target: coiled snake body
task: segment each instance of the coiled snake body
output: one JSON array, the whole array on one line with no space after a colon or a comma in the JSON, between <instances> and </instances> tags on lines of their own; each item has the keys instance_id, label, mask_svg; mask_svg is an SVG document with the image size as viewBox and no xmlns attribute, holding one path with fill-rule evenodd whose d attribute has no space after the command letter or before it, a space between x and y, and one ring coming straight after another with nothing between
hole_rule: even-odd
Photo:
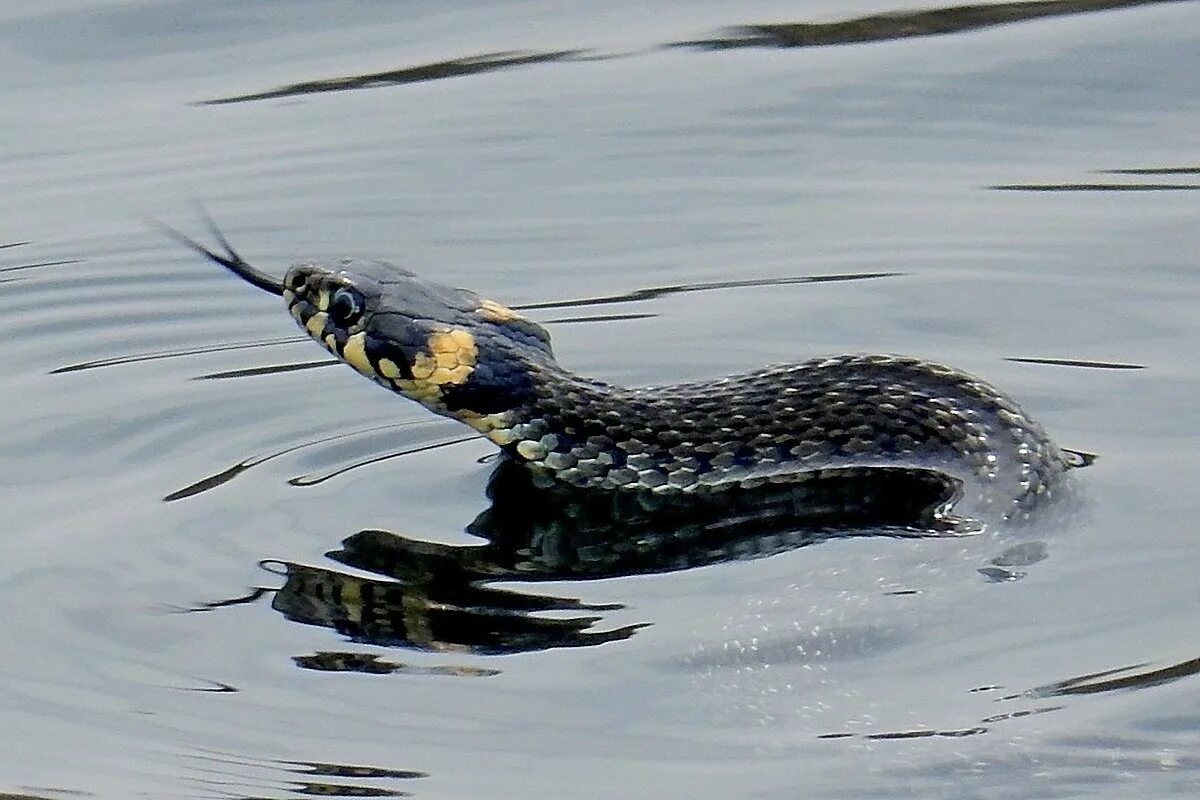
<instances>
[{"instance_id":1,"label":"coiled snake body","mask_svg":"<svg viewBox=\"0 0 1200 800\"><path fill-rule=\"evenodd\" d=\"M911 357L888 355L847 355L815 359L707 381L630 389L575 375L556 362L548 333L541 326L500 304L471 292L439 285L385 262L297 263L280 282L247 264L214 228L226 254L216 253L177 233L178 238L257 287L282 296L296 322L329 352L375 382L478 430L546 484L601 490L635 489L680 494L801 481L823 472L899 466L938 470L970 486L977 507L1007 517L1045 496L1066 469L1084 463L1077 454L1059 448L1014 401L986 382L952 368Z\"/></svg>"}]
</instances>

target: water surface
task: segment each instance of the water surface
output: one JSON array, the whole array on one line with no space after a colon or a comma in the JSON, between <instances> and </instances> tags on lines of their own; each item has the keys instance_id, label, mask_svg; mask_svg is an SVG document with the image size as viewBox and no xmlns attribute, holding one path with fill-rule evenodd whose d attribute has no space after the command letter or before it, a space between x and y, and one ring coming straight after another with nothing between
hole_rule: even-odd
<instances>
[{"instance_id":1,"label":"water surface","mask_svg":"<svg viewBox=\"0 0 1200 800\"><path fill-rule=\"evenodd\" d=\"M398 796L438 797L1189 797L1200 788L1193 477L1197 474L1197 155L1192 147L1200 105L1200 8L1194 1L1011 3L920 12L916 3L609 3L601 10L557 2L404 4L59 2L0 10L4 169L0 171L0 268L6 432L0 493L4 506L0 791L35 798ZM489 445L323 360L278 306L146 225L154 217L201 236L200 200L248 259L276 274L301 256L382 257L504 300L549 325L560 361L583 373L623 383L670 383L837 351L902 351L954 364L1006 388L1066 445L1101 454L1078 481L1079 503L1021 530L925 539L856 536L786 543L774 555L667 570L462 582L468 527L486 508ZM451 585L466 605L449 619L428 613Z\"/></svg>"}]
</instances>

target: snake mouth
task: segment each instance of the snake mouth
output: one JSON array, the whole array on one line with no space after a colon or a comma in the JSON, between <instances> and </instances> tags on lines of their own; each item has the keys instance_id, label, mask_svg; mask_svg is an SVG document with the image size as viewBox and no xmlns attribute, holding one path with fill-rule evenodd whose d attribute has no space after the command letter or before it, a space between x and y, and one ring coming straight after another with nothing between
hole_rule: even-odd
<instances>
[{"instance_id":1,"label":"snake mouth","mask_svg":"<svg viewBox=\"0 0 1200 800\"><path fill-rule=\"evenodd\" d=\"M170 237L208 258L254 286L277 296L283 296L284 288L283 282L260 271L251 265L234 249L214 222L209 218L208 226L211 233L223 250L224 254L213 251L179 231L161 222L153 223Z\"/></svg>"}]
</instances>

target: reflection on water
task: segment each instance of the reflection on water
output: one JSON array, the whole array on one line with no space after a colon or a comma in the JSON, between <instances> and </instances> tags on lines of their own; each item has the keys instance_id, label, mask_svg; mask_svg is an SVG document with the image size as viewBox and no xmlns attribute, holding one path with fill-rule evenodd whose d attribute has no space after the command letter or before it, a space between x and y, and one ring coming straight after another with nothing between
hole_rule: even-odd
<instances>
[{"instance_id":1,"label":"reflection on water","mask_svg":"<svg viewBox=\"0 0 1200 800\"><path fill-rule=\"evenodd\" d=\"M192 768L199 773L208 775L194 780L197 788L211 793L202 796L228 798L232 800L267 800L262 791L282 791L289 797L407 797L412 795L406 782L429 777L427 773L416 770L312 761L256 760L219 752L201 752L191 756L200 766ZM286 777L279 781L275 776L282 772ZM14 796L0 795L3 800Z\"/></svg>"},{"instance_id":2,"label":"reflection on water","mask_svg":"<svg viewBox=\"0 0 1200 800\"><path fill-rule=\"evenodd\" d=\"M288 480L288 485L300 487L316 486L346 474L350 471L378 464L398 458L414 455L457 445L480 438L478 434L451 438L371 456L337 468L317 473L294 476Z\"/></svg>"},{"instance_id":3,"label":"reflection on water","mask_svg":"<svg viewBox=\"0 0 1200 800\"><path fill-rule=\"evenodd\" d=\"M1157 167L1155 168L1134 168L1103 170L1102 172L1109 174L1134 175L1167 175L1200 174L1200 167Z\"/></svg>"},{"instance_id":4,"label":"reflection on water","mask_svg":"<svg viewBox=\"0 0 1200 800\"><path fill-rule=\"evenodd\" d=\"M49 267L77 264L82 263L82 259L53 259L0 266L0 284L12 283L22 279L28 271ZM18 241L6 243L0 243L0 251L24 247L30 245L31 241ZM18 249L17 254L21 253Z\"/></svg>"},{"instance_id":5,"label":"reflection on water","mask_svg":"<svg viewBox=\"0 0 1200 800\"><path fill-rule=\"evenodd\" d=\"M183 348L153 352L128 354L101 359L64 365L50 370L50 374L61 374L145 362L157 361L220 352L260 348L286 344L299 341L297 336L221 344L206 345L201 347Z\"/></svg>"},{"instance_id":6,"label":"reflection on water","mask_svg":"<svg viewBox=\"0 0 1200 800\"><path fill-rule=\"evenodd\" d=\"M223 380L237 378L258 377L314 369L333 365L341 363L335 360L327 359L303 362L292 362L284 364L277 364L207 373L195 376L194 380Z\"/></svg>"},{"instance_id":7,"label":"reflection on water","mask_svg":"<svg viewBox=\"0 0 1200 800\"><path fill-rule=\"evenodd\" d=\"M249 469L305 448L374 433L408 427L403 422L362 428L352 431L319 438L244 459L236 464L179 489L169 493L163 497L164 502L171 502L193 496L220 486L237 477Z\"/></svg>"},{"instance_id":8,"label":"reflection on water","mask_svg":"<svg viewBox=\"0 0 1200 800\"><path fill-rule=\"evenodd\" d=\"M1151 664L1143 663L1084 675L1041 686L1029 691L1029 696L1038 697L1090 694L1126 689L1140 689L1160 685L1200 674L1200 658L1192 658L1184 661L1160 667L1147 668Z\"/></svg>"},{"instance_id":9,"label":"reflection on water","mask_svg":"<svg viewBox=\"0 0 1200 800\"><path fill-rule=\"evenodd\" d=\"M996 703L1010 703L1073 695L1089 695L1124 690L1144 689L1169 683L1200 674L1200 657L1168 665L1151 667L1145 663L1087 674L1031 688L1021 692L996 697ZM861 734L845 733L828 733L816 737L823 739L857 738L871 740L943 737L953 738L987 733L993 725L1064 710L1065 705L1036 705L1031 707L991 714L979 720L980 725L954 730L922 729ZM974 689L975 693L995 692L1002 687L987 686Z\"/></svg>"},{"instance_id":10,"label":"reflection on water","mask_svg":"<svg viewBox=\"0 0 1200 800\"><path fill-rule=\"evenodd\" d=\"M1124 370L1135 370L1144 369L1145 365L1137 364L1089 360L1040 357L1008 357L1004 360L1020 363L1040 364L1054 366L1082 367L1086 368Z\"/></svg>"},{"instance_id":11,"label":"reflection on water","mask_svg":"<svg viewBox=\"0 0 1200 800\"><path fill-rule=\"evenodd\" d=\"M1087 695L1124 690L1143 689L1169 683L1200 674L1200 657L1164 666L1151 668L1145 663L1087 674L1047 684L996 698L997 703L1007 703L1075 695ZM980 719L980 725L956 730L940 730L924 729L863 734L838 733L822 734L818 738L826 739L857 738L872 740L941 737L959 737L986 733L992 725L1064 710L1065 705L1039 705L1012 711L992 714ZM975 693L994 692L1002 687L989 686L976 688Z\"/></svg>"},{"instance_id":12,"label":"reflection on water","mask_svg":"<svg viewBox=\"0 0 1200 800\"><path fill-rule=\"evenodd\" d=\"M390 548L385 542L348 538L344 544L347 554L366 555L380 561L391 555L397 573L381 573L395 581L367 579L333 570L289 563L284 565L286 580L272 601L272 607L294 622L331 628L352 641L379 646L402 646L434 652L464 652L493 655L570 647L592 646L628 638L641 626L631 625L605 631L588 630L602 618L596 615L537 617L532 612L565 612L613 610L614 606L587 605L576 600L536 596L474 585L479 576L460 570L454 553L427 551L417 543L397 538L400 547ZM376 672L377 663L364 654L339 654L338 658L298 659L299 666L334 671Z\"/></svg>"},{"instance_id":13,"label":"reflection on water","mask_svg":"<svg viewBox=\"0 0 1200 800\"><path fill-rule=\"evenodd\" d=\"M293 656L293 663L304 669L327 672L353 672L369 674L397 674L421 676L475 677L490 677L500 674L500 670L454 665L417 666L383 658L377 654L331 651L322 651L307 655Z\"/></svg>"},{"instance_id":14,"label":"reflection on water","mask_svg":"<svg viewBox=\"0 0 1200 800\"><path fill-rule=\"evenodd\" d=\"M1030 566L1045 560L1048 556L1048 549L1044 542L1036 541L1031 541L1012 546L991 560L989 566L979 569L979 573L992 582L1005 582L1017 580L1025 577L1026 573L1016 568Z\"/></svg>"},{"instance_id":15,"label":"reflection on water","mask_svg":"<svg viewBox=\"0 0 1200 800\"><path fill-rule=\"evenodd\" d=\"M903 10L829 23L789 23L738 25L714 37L666 43L660 47L717 50L740 48L792 48L865 43L966 32L1013 23L1133 7L1187 1L1183 0L1029 0L1021 2L951 6L922 10ZM628 57L638 53L604 54L587 49L543 52L522 51L485 54L369 73L305 81L266 90L199 101L196 105L218 105L328 92L401 85L457 77L523 66L568 61L599 61Z\"/></svg>"},{"instance_id":16,"label":"reflection on water","mask_svg":"<svg viewBox=\"0 0 1200 800\"><path fill-rule=\"evenodd\" d=\"M216 105L324 92L371 88L381 86L400 85L489 72L518 66L559 61L580 55L580 51L494 53L430 63L416 66L371 73L297 83L266 91L202 101L196 105Z\"/></svg>"},{"instance_id":17,"label":"reflection on water","mask_svg":"<svg viewBox=\"0 0 1200 800\"><path fill-rule=\"evenodd\" d=\"M742 489L682 499L648 493L579 492L536 488L524 468L502 460L487 486L491 505L470 524L467 531L487 542L479 546L454 546L422 541L384 530L363 530L343 540L341 548L326 554L337 562L381 576L379 580L308 565L282 563L285 583L276 593L271 606L293 621L331 628L356 642L430 650L496 654L597 645L628 638L647 623L596 631L600 612L621 608L486 586L486 582L588 580L673 571L786 552L836 536L954 536L978 532L978 525L947 513L961 489L956 481L936 471L904 468L834 469L816 472L798 484ZM297 663L309 669L373 672L403 672L403 666L383 663L367 655L338 653L298 658ZM583 615L537 616L545 612L589 612Z\"/></svg>"},{"instance_id":18,"label":"reflection on water","mask_svg":"<svg viewBox=\"0 0 1200 800\"><path fill-rule=\"evenodd\" d=\"M1191 191L1200 190L1200 184L1169 182L1125 181L1127 182L1091 182L1045 183L1019 183L990 185L987 189L997 191L1054 192L1152 192ZM1096 170L1102 174L1128 176L1132 177L1190 175L1200 173L1200 168L1192 167L1159 167L1155 168L1139 168Z\"/></svg>"},{"instance_id":19,"label":"reflection on water","mask_svg":"<svg viewBox=\"0 0 1200 800\"><path fill-rule=\"evenodd\" d=\"M910 11L897 11L830 23L796 23L747 25L733 28L728 36L681 43L680 46L698 46L720 49L747 47L809 47L861 43L958 33L1020 22L1139 6L1175 2L1181 0L1030 0L1025 2L962 5Z\"/></svg>"},{"instance_id":20,"label":"reflection on water","mask_svg":"<svg viewBox=\"0 0 1200 800\"><path fill-rule=\"evenodd\" d=\"M925 729L865 734L836 733L818 735L818 739L835 739L858 738L878 741L933 738L959 738L987 733L988 728L980 726L969 727L969 728L945 730L933 730Z\"/></svg>"},{"instance_id":21,"label":"reflection on water","mask_svg":"<svg viewBox=\"0 0 1200 800\"><path fill-rule=\"evenodd\" d=\"M603 305L607 304L646 301L679 294L754 287L765 287L815 283L824 283L867 280L902 276L897 272L859 272L846 274L785 277L766 279L746 279L644 288L618 294L587 298L564 300L555 300L537 303L516 304L511 306L514 310L533 310Z\"/></svg>"},{"instance_id":22,"label":"reflection on water","mask_svg":"<svg viewBox=\"0 0 1200 800\"><path fill-rule=\"evenodd\" d=\"M1200 184L1135 183L1131 184L1105 183L1049 183L1045 184L999 184L986 187L992 190L1001 191L1054 192L1147 192L1170 191L1191 191L1200 190Z\"/></svg>"}]
</instances>

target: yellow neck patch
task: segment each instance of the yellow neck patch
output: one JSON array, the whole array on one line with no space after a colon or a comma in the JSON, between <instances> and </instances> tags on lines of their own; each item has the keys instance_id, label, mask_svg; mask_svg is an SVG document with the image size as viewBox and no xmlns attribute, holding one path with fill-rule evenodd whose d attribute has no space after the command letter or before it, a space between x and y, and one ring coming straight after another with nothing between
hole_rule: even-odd
<instances>
[{"instance_id":1,"label":"yellow neck patch","mask_svg":"<svg viewBox=\"0 0 1200 800\"><path fill-rule=\"evenodd\" d=\"M418 353L411 366L412 377L416 381L425 381L440 387L446 385L459 385L466 382L477 364L478 351L473 335L459 328L431 333L426 342L427 353Z\"/></svg>"}]
</instances>

